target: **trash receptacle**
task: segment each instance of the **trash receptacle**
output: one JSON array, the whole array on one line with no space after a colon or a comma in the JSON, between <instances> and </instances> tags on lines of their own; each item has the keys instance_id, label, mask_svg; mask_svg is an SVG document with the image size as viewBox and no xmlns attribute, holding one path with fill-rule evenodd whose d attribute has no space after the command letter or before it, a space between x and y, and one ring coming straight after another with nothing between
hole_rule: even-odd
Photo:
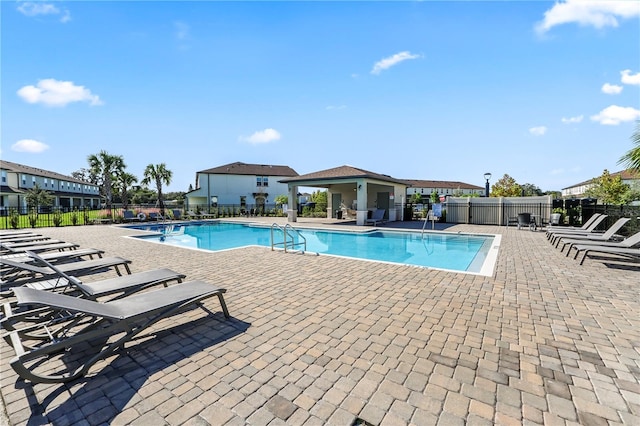
<instances>
[{"instance_id":1,"label":"trash receptacle","mask_svg":"<svg viewBox=\"0 0 640 426\"><path fill-rule=\"evenodd\" d=\"M336 210L335 213L336 218L338 219L342 219L342 212L343 214L342 210Z\"/></svg>"}]
</instances>

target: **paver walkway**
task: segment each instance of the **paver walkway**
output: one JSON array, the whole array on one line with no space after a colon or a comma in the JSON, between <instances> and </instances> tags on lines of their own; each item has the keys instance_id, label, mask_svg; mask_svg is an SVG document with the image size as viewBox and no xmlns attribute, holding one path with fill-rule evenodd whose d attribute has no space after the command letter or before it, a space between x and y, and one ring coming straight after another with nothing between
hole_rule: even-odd
<instances>
[{"instance_id":1,"label":"paver walkway","mask_svg":"<svg viewBox=\"0 0 640 426\"><path fill-rule=\"evenodd\" d=\"M213 253L169 247L123 238L136 232L108 225L39 229L40 234L106 250L106 255L133 259L133 272L163 266L224 287L232 320L225 320L215 299L206 303L207 310L197 309L159 325L163 333L128 344L127 349L97 364L86 378L67 385L32 385L19 379L7 363L13 352L4 341L0 342L2 395L11 425L53 424L58 425L352 425L357 418L374 425L609 424L640 425L640 265L589 258L583 266L550 246L543 233L504 227L455 225L448 231L500 233L504 236L493 277L488 277L321 256L302 255L252 248ZM300 221L299 225L322 224L323 220Z\"/></svg>"}]
</instances>

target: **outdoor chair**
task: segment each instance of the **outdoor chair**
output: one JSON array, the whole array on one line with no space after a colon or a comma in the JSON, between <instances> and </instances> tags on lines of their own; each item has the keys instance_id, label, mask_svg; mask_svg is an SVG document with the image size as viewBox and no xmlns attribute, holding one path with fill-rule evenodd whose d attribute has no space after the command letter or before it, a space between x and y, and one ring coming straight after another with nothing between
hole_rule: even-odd
<instances>
[{"instance_id":1,"label":"outdoor chair","mask_svg":"<svg viewBox=\"0 0 640 426\"><path fill-rule=\"evenodd\" d=\"M75 243L59 242L61 243L48 244L40 245L39 242L35 242L36 245L24 246L14 247L16 246L4 246L0 242L1 252L5 254L10 253L23 253L27 251L35 252L37 253L51 251L64 251L68 249L73 250L77 249L79 245Z\"/></svg>"},{"instance_id":2,"label":"outdoor chair","mask_svg":"<svg viewBox=\"0 0 640 426\"><path fill-rule=\"evenodd\" d=\"M589 240L581 239L576 239L562 240L569 244L569 248L566 253L567 257L573 248L590 246L599 247L607 247L628 249L640 247L640 231L619 241L599 241L588 239ZM576 259L578 255L581 250L577 250L573 258Z\"/></svg>"},{"instance_id":3,"label":"outdoor chair","mask_svg":"<svg viewBox=\"0 0 640 426\"><path fill-rule=\"evenodd\" d=\"M365 224L370 224L374 226L375 226L379 223L384 223L385 221L384 219L385 209L377 209L372 213L372 217L366 220Z\"/></svg>"},{"instance_id":4,"label":"outdoor chair","mask_svg":"<svg viewBox=\"0 0 640 426\"><path fill-rule=\"evenodd\" d=\"M560 243L562 243L561 253L567 245L573 244L577 241L608 241L615 238L616 234L631 218L620 218L603 233L601 234L586 235L564 234L555 234L553 242L554 242L556 247L559 247Z\"/></svg>"},{"instance_id":5,"label":"outdoor chair","mask_svg":"<svg viewBox=\"0 0 640 426\"><path fill-rule=\"evenodd\" d=\"M616 247L608 245L573 245L576 250L575 260L580 252L584 253L580 263L582 265L588 254L597 253L623 257L635 260L640 260L640 247L634 247L630 248L622 247Z\"/></svg>"},{"instance_id":6,"label":"outdoor chair","mask_svg":"<svg viewBox=\"0 0 640 426\"><path fill-rule=\"evenodd\" d=\"M135 221L139 221L140 219L133 211L129 210L124 210L123 213L123 220L126 222Z\"/></svg>"},{"instance_id":7,"label":"outdoor chair","mask_svg":"<svg viewBox=\"0 0 640 426\"><path fill-rule=\"evenodd\" d=\"M555 234L565 234L569 233L574 234L582 234L584 235L598 233L594 230L600 223L606 219L607 215L596 213L579 228L571 227L556 227L547 229L547 239L552 240Z\"/></svg>"},{"instance_id":8,"label":"outdoor chair","mask_svg":"<svg viewBox=\"0 0 640 426\"><path fill-rule=\"evenodd\" d=\"M29 253L33 258L37 259L55 272L57 277L47 280L27 283L23 286L40 290L49 290L74 295L79 293L79 296L93 300L103 296L115 296L111 299L124 297L152 286L162 284L166 287L170 281L181 282L187 276L166 268L155 269L111 278L84 283L79 278L67 274L55 265L48 262L34 253ZM10 294L2 294L7 297ZM5 316L9 315L5 311Z\"/></svg>"},{"instance_id":9,"label":"outdoor chair","mask_svg":"<svg viewBox=\"0 0 640 426\"><path fill-rule=\"evenodd\" d=\"M38 255L38 258L55 263L60 262L61 263L72 260L78 260L78 258L87 256L92 260L96 255L99 259L104 254L104 250L89 248L82 249L45 253ZM1 255L0 259L7 259L20 262L32 262L38 260L26 252L20 252L22 253L17 253Z\"/></svg>"},{"instance_id":10,"label":"outdoor chair","mask_svg":"<svg viewBox=\"0 0 640 426\"><path fill-rule=\"evenodd\" d=\"M4 320L7 327L15 329L5 335L5 340L14 348L15 356L8 363L24 379L36 383L61 383L74 380L86 374L95 363L123 348L137 336L161 320L201 305L206 299L217 296L225 317L230 317L223 295L226 290L201 281L190 281L182 284L136 294L120 299L102 303L62 294L23 287L13 289L18 306L40 307L47 309L46 319L38 319L33 310L11 315ZM62 322L51 316L51 311L57 311L65 318ZM156 330L151 336L159 337ZM26 326L14 327L21 324Z\"/></svg>"},{"instance_id":11,"label":"outdoor chair","mask_svg":"<svg viewBox=\"0 0 640 426\"><path fill-rule=\"evenodd\" d=\"M56 265L57 270L67 273L85 275L90 274L107 269L114 268L117 274L121 277L120 267L124 267L128 275L132 273L129 267L131 260L126 259L119 257L108 257L89 260L84 260ZM30 263L18 262L8 259L0 259L0 265L3 267L2 274L3 283L7 283L19 281L22 277L27 280L44 279L52 278L56 276L57 272L49 266L40 266Z\"/></svg>"},{"instance_id":12,"label":"outdoor chair","mask_svg":"<svg viewBox=\"0 0 640 426\"><path fill-rule=\"evenodd\" d=\"M180 220L182 217L182 211L178 209L173 209L172 211L173 219L176 220Z\"/></svg>"},{"instance_id":13,"label":"outdoor chair","mask_svg":"<svg viewBox=\"0 0 640 426\"><path fill-rule=\"evenodd\" d=\"M59 240L53 239L49 239L45 240L35 241L13 242L0 242L0 246L3 251L8 251L25 247L34 246L32 245L45 246L55 244L63 243L64 242Z\"/></svg>"}]
</instances>

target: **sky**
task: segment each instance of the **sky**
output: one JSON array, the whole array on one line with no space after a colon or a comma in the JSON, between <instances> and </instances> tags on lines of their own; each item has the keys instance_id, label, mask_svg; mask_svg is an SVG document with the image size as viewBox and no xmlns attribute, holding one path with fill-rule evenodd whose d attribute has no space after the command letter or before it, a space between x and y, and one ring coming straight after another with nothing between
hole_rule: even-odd
<instances>
[{"instance_id":1,"label":"sky","mask_svg":"<svg viewBox=\"0 0 640 426\"><path fill-rule=\"evenodd\" d=\"M544 191L561 189L622 168L618 160L633 147L631 138L640 118L640 1L582 0L550 1L289 1L191 1L4 1L0 2L1 43L0 58L0 158L68 175L88 166L87 158L102 151L122 156L129 172L141 179L146 165L164 163L174 176L164 191L187 191L195 182L196 172L236 162L290 166L300 175L346 165L402 179L459 181L484 187L486 171L492 174L490 185L506 174L521 184L534 184Z\"/></svg>"}]
</instances>

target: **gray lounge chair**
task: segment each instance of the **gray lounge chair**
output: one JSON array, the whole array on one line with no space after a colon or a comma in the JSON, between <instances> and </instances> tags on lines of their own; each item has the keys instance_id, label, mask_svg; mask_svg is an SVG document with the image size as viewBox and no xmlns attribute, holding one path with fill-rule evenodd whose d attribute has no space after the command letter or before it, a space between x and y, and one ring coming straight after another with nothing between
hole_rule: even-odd
<instances>
[{"instance_id":1,"label":"gray lounge chair","mask_svg":"<svg viewBox=\"0 0 640 426\"><path fill-rule=\"evenodd\" d=\"M73 250L78 248L79 244L63 242L52 244L47 244L41 245L36 243L35 241L36 245L15 247L6 247L2 246L3 251L5 249L4 253L17 253L29 251L38 253L42 252L53 251L63 251L67 249Z\"/></svg>"},{"instance_id":2,"label":"gray lounge chair","mask_svg":"<svg viewBox=\"0 0 640 426\"><path fill-rule=\"evenodd\" d=\"M21 377L35 383L59 383L71 381L85 375L96 362L123 348L125 344L157 322L180 312L197 306L207 299L217 295L225 318L230 317L223 295L226 290L201 281L190 281L182 284L136 294L124 298L103 303L51 292L22 287L13 290L19 306L41 307L51 310L74 314L74 319L60 323L54 319L37 322L32 326L14 330L6 334L5 339L13 346L16 356L8 362ZM33 311L27 311L24 315L17 314L7 318L4 322L13 324L33 320Z\"/></svg>"},{"instance_id":3,"label":"gray lounge chair","mask_svg":"<svg viewBox=\"0 0 640 426\"><path fill-rule=\"evenodd\" d=\"M582 240L576 240L570 241L573 243L567 251L566 255L568 256L572 249L578 247L592 246L599 247L607 247L627 249L640 247L640 231L628 237L627 237L620 241L604 241ZM576 259L579 254L579 250L577 250L573 258Z\"/></svg>"},{"instance_id":4,"label":"gray lounge chair","mask_svg":"<svg viewBox=\"0 0 640 426\"><path fill-rule=\"evenodd\" d=\"M42 235L36 234L26 234L28 235L8 236L0 236L0 242L9 244L25 242L36 241L41 241L48 240L51 238Z\"/></svg>"},{"instance_id":5,"label":"gray lounge chair","mask_svg":"<svg viewBox=\"0 0 640 426\"><path fill-rule=\"evenodd\" d=\"M36 245L42 246L62 243L64 242L59 240L53 239L48 239L46 240L42 240L34 242L35 241L16 242L10 243L12 242L0 242L0 247L5 250L9 250Z\"/></svg>"},{"instance_id":6,"label":"gray lounge chair","mask_svg":"<svg viewBox=\"0 0 640 426\"><path fill-rule=\"evenodd\" d=\"M576 241L585 241L589 240L594 241L607 241L612 240L616 234L631 218L620 218L602 234L588 235L556 234L554 238L555 246L558 247L562 243L561 253L568 244L572 244ZM567 243L567 240L572 240L572 243Z\"/></svg>"},{"instance_id":7,"label":"gray lounge chair","mask_svg":"<svg viewBox=\"0 0 640 426\"><path fill-rule=\"evenodd\" d=\"M56 269L63 272L78 275L82 275L91 274L104 269L114 268L119 276L122 274L119 267L124 267L128 275L132 273L129 267L131 260L126 259L119 257L108 257L89 260L85 260L57 265ZM7 259L0 259L0 264L3 268L2 275L4 283L14 282L25 276L32 281L36 279L46 279L53 278L58 274L55 270L48 266L40 266L30 263L18 262Z\"/></svg>"},{"instance_id":8,"label":"gray lounge chair","mask_svg":"<svg viewBox=\"0 0 640 426\"><path fill-rule=\"evenodd\" d=\"M547 239L552 240L555 234L565 234L584 235L597 233L596 228L598 225L608 217L607 215L596 213L581 227L577 228L568 227L561 227L551 228L547 229Z\"/></svg>"},{"instance_id":9,"label":"gray lounge chair","mask_svg":"<svg viewBox=\"0 0 640 426\"><path fill-rule=\"evenodd\" d=\"M38 255L39 258L51 262L63 262L71 260L76 260L79 258L87 256L92 260L94 255L100 258L104 254L104 250L92 248L86 248L82 249L72 250L59 252L43 253ZM19 252L21 253L16 253L1 255L0 259L8 259L13 261L26 262L33 262L37 260L26 252Z\"/></svg>"},{"instance_id":10,"label":"gray lounge chair","mask_svg":"<svg viewBox=\"0 0 640 426\"><path fill-rule=\"evenodd\" d=\"M377 209L372 213L372 217L368 219L366 219L365 224L370 224L374 226L375 226L379 223L384 223L385 221L384 219L385 209Z\"/></svg>"},{"instance_id":11,"label":"gray lounge chair","mask_svg":"<svg viewBox=\"0 0 640 426\"><path fill-rule=\"evenodd\" d=\"M577 252L574 258L576 258L580 252L584 253L579 265L582 265L588 254L593 253L599 253L603 254L619 256L627 258L636 260L640 260L640 247L634 247L630 248L606 246L600 245L575 245L574 247L577 251Z\"/></svg>"}]
</instances>

